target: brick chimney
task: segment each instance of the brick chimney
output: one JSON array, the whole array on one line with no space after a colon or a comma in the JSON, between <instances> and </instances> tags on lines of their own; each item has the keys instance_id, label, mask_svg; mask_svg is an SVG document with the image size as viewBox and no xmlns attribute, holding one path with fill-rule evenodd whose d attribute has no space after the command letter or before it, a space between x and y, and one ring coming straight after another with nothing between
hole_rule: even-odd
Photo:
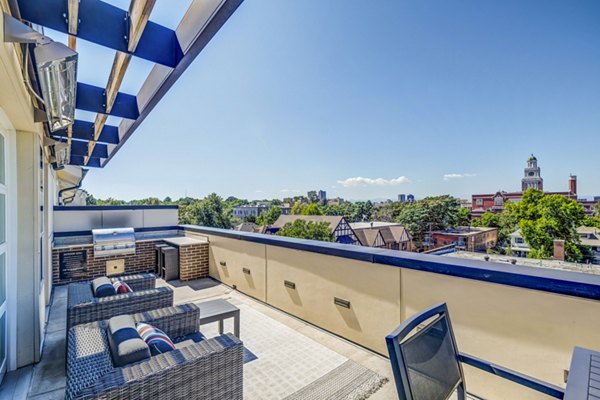
<instances>
[{"instance_id":1,"label":"brick chimney","mask_svg":"<svg viewBox=\"0 0 600 400\"><path fill-rule=\"evenodd\" d=\"M577 195L577 178L576 176L571 174L569 178L569 190L571 194Z\"/></svg>"},{"instance_id":2,"label":"brick chimney","mask_svg":"<svg viewBox=\"0 0 600 400\"><path fill-rule=\"evenodd\" d=\"M565 259L565 241L563 240L554 240L553 243L553 258L557 260L561 260L564 261Z\"/></svg>"}]
</instances>

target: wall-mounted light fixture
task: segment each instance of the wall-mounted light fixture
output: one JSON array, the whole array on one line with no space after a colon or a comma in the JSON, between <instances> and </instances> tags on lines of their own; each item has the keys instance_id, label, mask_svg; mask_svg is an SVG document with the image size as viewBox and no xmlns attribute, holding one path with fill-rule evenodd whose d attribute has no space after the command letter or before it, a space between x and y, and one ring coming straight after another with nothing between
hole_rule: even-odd
<instances>
[{"instance_id":1,"label":"wall-mounted light fixture","mask_svg":"<svg viewBox=\"0 0 600 400\"><path fill-rule=\"evenodd\" d=\"M74 122L75 116L76 94L76 81L78 53L61 43L55 42L4 12L4 42L35 43L34 53L36 68L44 102L50 131L52 132L66 128Z\"/></svg>"},{"instance_id":2,"label":"wall-mounted light fixture","mask_svg":"<svg viewBox=\"0 0 600 400\"><path fill-rule=\"evenodd\" d=\"M64 168L65 165L69 164L70 160L70 149L69 145L65 142L58 141L44 136L44 146L48 147L52 147L54 151L54 157L50 161L56 165L55 169L59 170Z\"/></svg>"}]
</instances>

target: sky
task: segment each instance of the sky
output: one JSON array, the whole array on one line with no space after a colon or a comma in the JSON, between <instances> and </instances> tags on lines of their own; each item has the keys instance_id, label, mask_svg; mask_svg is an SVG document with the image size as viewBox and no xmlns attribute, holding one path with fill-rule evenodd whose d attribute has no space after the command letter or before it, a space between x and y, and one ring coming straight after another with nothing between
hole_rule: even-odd
<instances>
[{"instance_id":1,"label":"sky","mask_svg":"<svg viewBox=\"0 0 600 400\"><path fill-rule=\"evenodd\" d=\"M468 199L471 194L519 190L527 157L532 153L538 158L546 191L566 190L569 174L577 175L580 195L600 195L600 175L598 168L600 137L600 1L503 0L495 1L304 0L300 1L246 0L104 169L91 169L82 187L99 198L202 197L210 193L250 199L280 198L323 189L329 196L350 199L396 198L399 193L412 193L418 198L445 193ZM79 81L105 87L114 51L80 41ZM150 19L174 29L190 1L159 0ZM153 64L135 58L125 76L121 91L135 94ZM78 118L93 120L93 116L78 111ZM113 4L128 8L124 0L112 0Z\"/></svg>"}]
</instances>

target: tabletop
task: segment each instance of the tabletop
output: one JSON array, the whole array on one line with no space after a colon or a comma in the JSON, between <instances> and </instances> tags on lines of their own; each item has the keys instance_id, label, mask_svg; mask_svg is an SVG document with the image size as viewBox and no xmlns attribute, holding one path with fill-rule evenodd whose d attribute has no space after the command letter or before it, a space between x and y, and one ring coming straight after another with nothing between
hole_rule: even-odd
<instances>
[{"instance_id":1,"label":"tabletop","mask_svg":"<svg viewBox=\"0 0 600 400\"><path fill-rule=\"evenodd\" d=\"M565 394L564 400L600 400L600 352L579 347L575 347L573 352Z\"/></svg>"}]
</instances>

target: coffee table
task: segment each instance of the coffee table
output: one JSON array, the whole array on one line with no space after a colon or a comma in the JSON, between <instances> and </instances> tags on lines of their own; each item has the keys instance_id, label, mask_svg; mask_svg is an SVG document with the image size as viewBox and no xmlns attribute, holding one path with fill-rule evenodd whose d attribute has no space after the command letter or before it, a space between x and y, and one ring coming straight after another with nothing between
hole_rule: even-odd
<instances>
[{"instance_id":1,"label":"coffee table","mask_svg":"<svg viewBox=\"0 0 600 400\"><path fill-rule=\"evenodd\" d=\"M238 308L227 301L222 299L218 299L199 303L196 303L200 310L200 325L215 322L219 322L219 334L223 334L224 326L224 320L228 318L234 318L234 335L240 339L240 310Z\"/></svg>"}]
</instances>

